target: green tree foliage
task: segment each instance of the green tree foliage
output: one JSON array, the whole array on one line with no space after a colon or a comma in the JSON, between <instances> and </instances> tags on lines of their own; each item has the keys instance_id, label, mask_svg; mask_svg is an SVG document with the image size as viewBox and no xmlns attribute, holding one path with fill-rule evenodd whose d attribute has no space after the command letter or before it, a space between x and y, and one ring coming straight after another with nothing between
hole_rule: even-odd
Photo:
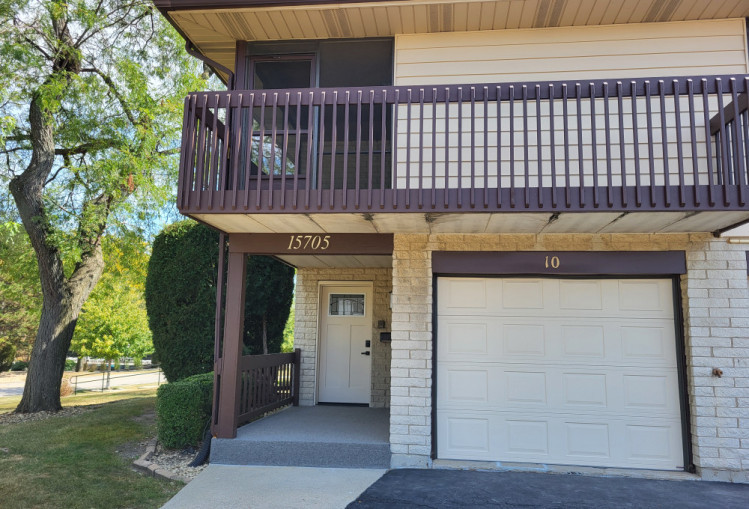
<instances>
[{"instance_id":1,"label":"green tree foliage","mask_svg":"<svg viewBox=\"0 0 749 509\"><path fill-rule=\"evenodd\" d=\"M193 221L183 221L169 226L156 237L149 265L146 286L146 302L155 350L167 379L171 382L193 375L211 371L213 366L215 310L218 251L218 233ZM293 294L294 269L274 259L248 256L245 317L244 354L263 353L263 322L265 326L268 353L280 352Z\"/></svg>"},{"instance_id":2,"label":"green tree foliage","mask_svg":"<svg viewBox=\"0 0 749 509\"><path fill-rule=\"evenodd\" d=\"M146 222L149 210L159 209L173 195L184 96L188 90L202 88L196 63L184 52L182 40L157 12L150 0L0 0L0 136L3 157L0 161L0 183L7 185L37 258L43 302L24 393L17 412L58 411L60 381L78 315L103 272L102 237L109 227L128 229L132 222Z\"/></svg>"},{"instance_id":3,"label":"green tree foliage","mask_svg":"<svg viewBox=\"0 0 749 509\"><path fill-rule=\"evenodd\" d=\"M36 260L27 236L20 224L13 222L0 223L0 345L11 345L17 357L28 358L34 341L41 311L42 299Z\"/></svg>"},{"instance_id":4,"label":"green tree foliage","mask_svg":"<svg viewBox=\"0 0 749 509\"><path fill-rule=\"evenodd\" d=\"M213 347L218 251L218 233L193 221L182 221L166 227L154 240L147 276L145 294L149 322L153 337L153 344L163 370L168 380L173 382L189 376L208 372L213 369Z\"/></svg>"},{"instance_id":5,"label":"green tree foliage","mask_svg":"<svg viewBox=\"0 0 749 509\"><path fill-rule=\"evenodd\" d=\"M125 238L104 237L103 248L106 268L98 284L82 309L71 344L71 349L80 355L108 359L117 359L121 357L131 357L139 361L154 350L146 312L144 294L148 260L147 245L135 235Z\"/></svg>"},{"instance_id":6,"label":"green tree foliage","mask_svg":"<svg viewBox=\"0 0 749 509\"><path fill-rule=\"evenodd\" d=\"M288 318L293 295L294 283L294 269L272 258L261 256L248 256L246 294L245 299L245 319L244 354L264 354L281 352L284 331Z\"/></svg>"}]
</instances>

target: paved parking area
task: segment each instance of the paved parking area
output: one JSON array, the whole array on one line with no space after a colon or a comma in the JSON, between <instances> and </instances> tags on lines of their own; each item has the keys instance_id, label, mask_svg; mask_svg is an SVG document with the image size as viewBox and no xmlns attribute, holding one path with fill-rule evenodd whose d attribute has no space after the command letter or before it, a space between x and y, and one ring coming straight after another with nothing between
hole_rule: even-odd
<instances>
[{"instance_id":1,"label":"paved parking area","mask_svg":"<svg viewBox=\"0 0 749 509\"><path fill-rule=\"evenodd\" d=\"M390 471L363 492L355 501L348 505L348 509L446 508L566 508L586 509L615 508L619 509L638 508L698 508L745 509L749 507L749 485L699 481L675 481L640 479L617 477L598 477L569 474L548 474L509 472L488 472L456 470L427 470L406 469Z\"/></svg>"}]
</instances>

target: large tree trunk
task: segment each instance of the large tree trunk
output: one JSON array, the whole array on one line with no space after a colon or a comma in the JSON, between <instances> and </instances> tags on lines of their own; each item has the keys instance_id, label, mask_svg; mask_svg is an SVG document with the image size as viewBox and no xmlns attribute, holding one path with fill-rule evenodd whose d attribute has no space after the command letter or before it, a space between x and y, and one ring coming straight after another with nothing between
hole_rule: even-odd
<instances>
[{"instance_id":1,"label":"large tree trunk","mask_svg":"<svg viewBox=\"0 0 749 509\"><path fill-rule=\"evenodd\" d=\"M50 228L43 199L43 189L54 163L54 136L52 120L48 112L44 111L39 97L35 96L30 104L29 115L31 130L32 157L26 170L10 182L10 188L20 215L37 257L43 301L40 323L31 355L29 368L22 399L15 411L23 413L42 411L56 411L60 409L60 385L66 357L80 310L101 275L104 266L100 242L100 237L105 225L100 223L98 230L88 235L83 235L79 244L83 254L70 277L65 276L59 250L49 239ZM90 206L100 206L95 200Z\"/></svg>"}]
</instances>

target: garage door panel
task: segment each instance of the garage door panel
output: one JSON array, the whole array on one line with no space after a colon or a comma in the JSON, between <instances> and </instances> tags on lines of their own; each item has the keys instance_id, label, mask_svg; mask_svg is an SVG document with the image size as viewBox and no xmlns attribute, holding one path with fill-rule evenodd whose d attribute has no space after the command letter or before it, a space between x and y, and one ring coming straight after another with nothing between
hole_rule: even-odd
<instances>
[{"instance_id":1,"label":"garage door panel","mask_svg":"<svg viewBox=\"0 0 749 509\"><path fill-rule=\"evenodd\" d=\"M506 410L529 411L539 409L543 412L563 414L575 413L608 415L617 418L628 415L646 417L672 417L679 414L678 377L676 369L606 366L577 367L530 364L495 364L455 363L439 363L437 375L438 379L437 403L440 410L480 410L497 411Z\"/></svg>"},{"instance_id":2,"label":"garage door panel","mask_svg":"<svg viewBox=\"0 0 749 509\"><path fill-rule=\"evenodd\" d=\"M547 362L577 365L581 363L599 365L615 364L619 365L672 367L676 364L675 349L675 330L673 320L655 319L642 319L634 322L630 319L614 318L546 318L530 317L468 316L464 317L442 316L438 318L437 346L439 358L453 361L488 362Z\"/></svg>"},{"instance_id":3,"label":"garage door panel","mask_svg":"<svg viewBox=\"0 0 749 509\"><path fill-rule=\"evenodd\" d=\"M460 278L438 278L437 359L437 445L439 458L551 463L616 467L681 469L683 461L672 285L670 280L634 279L571 280L544 278L468 278L468 284L459 287ZM482 307L464 307L471 292L478 294ZM452 287L461 289L461 299L448 299L445 293Z\"/></svg>"},{"instance_id":4,"label":"garage door panel","mask_svg":"<svg viewBox=\"0 0 749 509\"><path fill-rule=\"evenodd\" d=\"M440 278L437 295L439 316L522 316L537 317L542 309L544 317L579 317L631 317L635 311L639 318L656 318L673 319L672 292L670 280L634 279L570 280L543 278Z\"/></svg>"},{"instance_id":5,"label":"garage door panel","mask_svg":"<svg viewBox=\"0 0 749 509\"><path fill-rule=\"evenodd\" d=\"M615 419L605 416L588 416L520 414L516 412L483 412L468 411L457 413L441 413L437 422L440 459L466 459L484 461L549 463L588 466L647 468L670 470L682 469L679 420L653 420L647 417L639 418Z\"/></svg>"}]
</instances>

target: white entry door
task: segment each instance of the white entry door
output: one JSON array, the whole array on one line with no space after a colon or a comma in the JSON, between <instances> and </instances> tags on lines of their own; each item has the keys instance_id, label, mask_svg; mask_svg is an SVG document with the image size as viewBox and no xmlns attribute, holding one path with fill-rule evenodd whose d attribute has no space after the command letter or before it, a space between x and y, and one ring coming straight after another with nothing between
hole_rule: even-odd
<instances>
[{"instance_id":1,"label":"white entry door","mask_svg":"<svg viewBox=\"0 0 749 509\"><path fill-rule=\"evenodd\" d=\"M669 279L562 279L528 278L504 279L470 278L439 278L438 283L437 421L438 453L439 458L679 470L684 468L678 381L672 285Z\"/></svg>"},{"instance_id":2,"label":"white entry door","mask_svg":"<svg viewBox=\"0 0 749 509\"><path fill-rule=\"evenodd\" d=\"M372 293L372 285L358 285L333 284L322 286L320 305L320 369L318 401L322 403L353 403L366 404L370 403L371 387Z\"/></svg>"}]
</instances>

